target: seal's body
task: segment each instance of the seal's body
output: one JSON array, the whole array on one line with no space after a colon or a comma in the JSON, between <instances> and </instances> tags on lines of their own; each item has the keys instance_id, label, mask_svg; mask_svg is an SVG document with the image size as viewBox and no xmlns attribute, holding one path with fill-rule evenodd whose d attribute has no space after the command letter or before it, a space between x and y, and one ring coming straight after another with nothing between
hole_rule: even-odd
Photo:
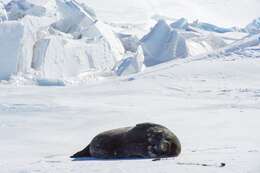
<instances>
[{"instance_id":1,"label":"seal's body","mask_svg":"<svg viewBox=\"0 0 260 173\"><path fill-rule=\"evenodd\" d=\"M107 159L120 158L145 158L168 157L175 157L179 155L181 151L181 145L177 137L168 129L160 125L149 123L142 123L144 124L139 124L134 127L129 127L121 128L104 132L96 136L87 147L83 150L73 155L72 158L87 157L103 158Z\"/></svg>"}]
</instances>

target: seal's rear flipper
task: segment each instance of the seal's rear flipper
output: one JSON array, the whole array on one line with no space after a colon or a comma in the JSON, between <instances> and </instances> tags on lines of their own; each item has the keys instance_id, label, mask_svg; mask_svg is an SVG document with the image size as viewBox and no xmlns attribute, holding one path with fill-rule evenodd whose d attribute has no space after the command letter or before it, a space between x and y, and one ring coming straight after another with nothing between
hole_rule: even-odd
<instances>
[{"instance_id":1,"label":"seal's rear flipper","mask_svg":"<svg viewBox=\"0 0 260 173\"><path fill-rule=\"evenodd\" d=\"M91 157L89 149L89 144L86 148L79 152L78 152L72 156L70 157L72 158L76 158L87 157Z\"/></svg>"}]
</instances>

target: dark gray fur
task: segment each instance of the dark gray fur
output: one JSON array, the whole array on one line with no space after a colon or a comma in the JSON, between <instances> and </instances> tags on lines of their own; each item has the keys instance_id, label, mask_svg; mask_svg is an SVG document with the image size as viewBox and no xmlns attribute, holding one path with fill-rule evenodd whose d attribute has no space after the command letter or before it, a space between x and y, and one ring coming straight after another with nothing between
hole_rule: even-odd
<instances>
[{"instance_id":1,"label":"dark gray fur","mask_svg":"<svg viewBox=\"0 0 260 173\"><path fill-rule=\"evenodd\" d=\"M101 158L105 159L126 158L148 158L171 157L175 157L179 155L181 151L181 145L177 137L170 130L163 126L157 124L147 123L138 124L134 127L128 127L116 129L104 132L96 136L86 148L70 157L73 157L71 158L90 157Z\"/></svg>"}]
</instances>

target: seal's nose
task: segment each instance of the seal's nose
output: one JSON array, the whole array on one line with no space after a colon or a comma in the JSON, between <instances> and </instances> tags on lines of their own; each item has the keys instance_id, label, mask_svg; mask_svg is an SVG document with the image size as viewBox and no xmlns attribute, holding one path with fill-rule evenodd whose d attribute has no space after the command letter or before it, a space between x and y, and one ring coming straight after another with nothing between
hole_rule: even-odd
<instances>
[{"instance_id":1,"label":"seal's nose","mask_svg":"<svg viewBox=\"0 0 260 173\"><path fill-rule=\"evenodd\" d=\"M181 152L181 148L174 143L171 143L170 150L171 156L178 156Z\"/></svg>"}]
</instances>

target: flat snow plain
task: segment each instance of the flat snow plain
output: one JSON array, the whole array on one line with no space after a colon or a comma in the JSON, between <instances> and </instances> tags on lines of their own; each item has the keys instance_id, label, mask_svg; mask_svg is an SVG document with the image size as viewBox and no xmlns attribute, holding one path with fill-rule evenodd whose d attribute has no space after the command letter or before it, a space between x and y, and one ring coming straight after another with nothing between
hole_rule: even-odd
<instances>
[{"instance_id":1,"label":"flat snow plain","mask_svg":"<svg viewBox=\"0 0 260 173\"><path fill-rule=\"evenodd\" d=\"M37 172L73 172L77 173L84 172L133 172L137 173L150 172L206 173L210 172L233 173L258 173L260 169L260 136L259 131L260 115L260 76L259 51L254 51L251 57L235 55L219 57L201 57L175 61L149 68L145 72L129 77L106 80L98 83L84 86L58 87L14 86L4 85L0 86L0 113L1 117L0 126L0 151L1 155L0 160L1 172L6 173L18 172L22 173ZM113 128L134 125L141 122L154 122L163 124L175 132L180 139L183 148L181 156L175 159L171 158L155 162L149 159L139 160L74 160L69 158L70 155L86 146L89 141L99 132ZM222 168L217 167L222 162L227 164ZM209 164L209 166L189 165L190 164Z\"/></svg>"}]
</instances>

